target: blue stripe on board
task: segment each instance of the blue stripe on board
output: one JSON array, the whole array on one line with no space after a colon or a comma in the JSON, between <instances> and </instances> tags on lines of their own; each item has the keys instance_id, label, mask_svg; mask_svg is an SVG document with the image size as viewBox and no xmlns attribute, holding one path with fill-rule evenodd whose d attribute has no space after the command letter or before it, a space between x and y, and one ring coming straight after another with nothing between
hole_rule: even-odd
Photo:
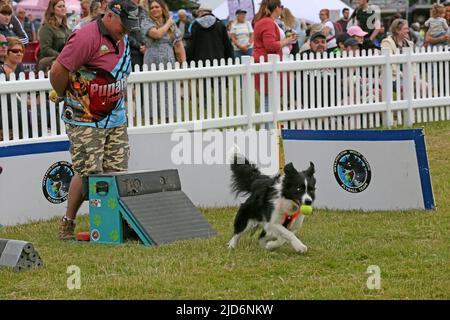
<instances>
[{"instance_id":1,"label":"blue stripe on board","mask_svg":"<svg viewBox=\"0 0 450 320\"><path fill-rule=\"evenodd\" d=\"M25 144L10 146L0 147L0 158L5 157L19 156L37 154L49 153L56 152L69 151L70 145L70 141L54 141L56 142L34 143Z\"/></svg>"},{"instance_id":2,"label":"blue stripe on board","mask_svg":"<svg viewBox=\"0 0 450 320\"><path fill-rule=\"evenodd\" d=\"M419 172L421 181L422 191L424 201L424 205L426 209L434 209L435 205L432 188L430 173L427 155L426 148L425 140L425 136L421 128L421 135L415 138L415 142L417 159L419 168Z\"/></svg>"},{"instance_id":3,"label":"blue stripe on board","mask_svg":"<svg viewBox=\"0 0 450 320\"><path fill-rule=\"evenodd\" d=\"M404 130L282 130L282 136L284 140L315 140L338 141L391 141L414 140L422 135L421 129L408 129Z\"/></svg>"}]
</instances>

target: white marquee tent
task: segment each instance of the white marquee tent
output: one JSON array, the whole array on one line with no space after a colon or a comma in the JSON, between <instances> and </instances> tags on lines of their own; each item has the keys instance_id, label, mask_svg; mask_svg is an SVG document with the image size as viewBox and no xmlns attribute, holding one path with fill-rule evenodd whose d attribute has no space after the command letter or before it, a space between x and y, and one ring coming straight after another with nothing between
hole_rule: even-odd
<instances>
[{"instance_id":1,"label":"white marquee tent","mask_svg":"<svg viewBox=\"0 0 450 320\"><path fill-rule=\"evenodd\" d=\"M340 14L343 8L348 7L346 4L339 0L282 0L283 5L291 10L291 11L297 18L305 20L307 22L320 22L319 15L319 10L326 8L332 11L334 11ZM204 0L200 3L208 3L211 7L216 9L212 13L220 19L226 19L229 17L228 6L228 1L224 0L219 4L220 0ZM255 9L255 11L258 11L260 0L253 0ZM351 8L348 9L352 12Z\"/></svg>"},{"instance_id":2,"label":"white marquee tent","mask_svg":"<svg viewBox=\"0 0 450 320\"><path fill-rule=\"evenodd\" d=\"M31 13L34 16L42 19L48 6L49 0L23 0L17 4L25 9L27 13ZM65 0L66 10L67 8L67 13L80 12L80 0Z\"/></svg>"}]
</instances>

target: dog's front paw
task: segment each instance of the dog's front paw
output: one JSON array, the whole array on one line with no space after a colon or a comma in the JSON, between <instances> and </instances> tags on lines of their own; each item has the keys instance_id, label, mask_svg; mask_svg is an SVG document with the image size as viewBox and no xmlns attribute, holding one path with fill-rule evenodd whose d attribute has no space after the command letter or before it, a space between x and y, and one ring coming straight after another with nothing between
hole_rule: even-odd
<instances>
[{"instance_id":1,"label":"dog's front paw","mask_svg":"<svg viewBox=\"0 0 450 320\"><path fill-rule=\"evenodd\" d=\"M300 242L295 242L293 245L294 250L299 253L306 253L308 249L307 246L306 246Z\"/></svg>"},{"instance_id":2,"label":"dog's front paw","mask_svg":"<svg viewBox=\"0 0 450 320\"><path fill-rule=\"evenodd\" d=\"M231 249L235 249L237 245L238 241L238 239L234 236L228 243L228 248Z\"/></svg>"},{"instance_id":3,"label":"dog's front paw","mask_svg":"<svg viewBox=\"0 0 450 320\"><path fill-rule=\"evenodd\" d=\"M265 248L268 250L273 250L279 247L278 241L274 240L272 241L267 241L265 244Z\"/></svg>"}]
</instances>

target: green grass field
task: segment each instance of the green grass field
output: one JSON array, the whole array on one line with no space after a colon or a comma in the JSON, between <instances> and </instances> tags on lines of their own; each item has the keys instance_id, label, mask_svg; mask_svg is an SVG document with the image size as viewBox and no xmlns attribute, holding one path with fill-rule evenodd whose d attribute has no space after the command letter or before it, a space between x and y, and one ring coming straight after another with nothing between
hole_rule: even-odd
<instances>
[{"instance_id":1,"label":"green grass field","mask_svg":"<svg viewBox=\"0 0 450 320\"><path fill-rule=\"evenodd\" d=\"M191 240L149 248L134 242L119 246L66 243L57 240L58 220L54 220L12 227L0 227L0 237L32 241L45 262L44 268L18 273L4 268L0 270L0 300L7 299L450 299L450 196L450 121L426 125L426 138L437 210L430 212L419 211L363 213L316 210L315 215L306 218L299 236L309 248L308 254L296 254L288 244L273 253L259 248L256 237L244 236L236 250L227 250L227 244L232 232L232 223L236 208L202 209L203 214L218 232L218 236L207 240ZM366 284L369 276L366 272L370 265L377 265L381 270L381 290L369 290ZM81 269L81 290L68 290L67 285L68 276L67 268L75 264ZM77 230L88 230L88 216L79 216Z\"/></svg>"}]
</instances>

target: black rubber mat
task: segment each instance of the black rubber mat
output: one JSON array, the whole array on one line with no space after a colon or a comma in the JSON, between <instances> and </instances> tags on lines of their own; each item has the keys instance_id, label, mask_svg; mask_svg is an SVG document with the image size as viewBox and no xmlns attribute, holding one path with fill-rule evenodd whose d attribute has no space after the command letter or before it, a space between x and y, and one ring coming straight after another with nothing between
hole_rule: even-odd
<instances>
[{"instance_id":1,"label":"black rubber mat","mask_svg":"<svg viewBox=\"0 0 450 320\"><path fill-rule=\"evenodd\" d=\"M179 240L183 240L195 238L205 238L216 235L216 233L186 195L180 190L178 191L170 191L139 195L128 197L121 197L121 201L126 205L129 210L150 238L154 244L160 244L173 242Z\"/></svg>"}]
</instances>

